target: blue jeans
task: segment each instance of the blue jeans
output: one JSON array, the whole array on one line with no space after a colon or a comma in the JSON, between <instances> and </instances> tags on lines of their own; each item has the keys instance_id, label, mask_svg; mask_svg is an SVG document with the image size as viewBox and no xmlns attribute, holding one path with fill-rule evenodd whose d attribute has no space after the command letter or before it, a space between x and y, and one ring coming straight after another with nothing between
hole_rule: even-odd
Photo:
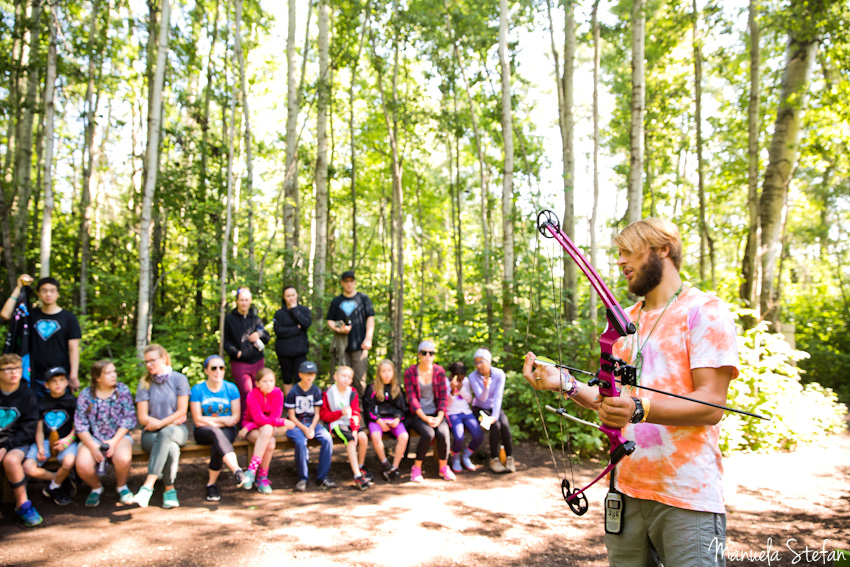
<instances>
[{"instance_id":1,"label":"blue jeans","mask_svg":"<svg viewBox=\"0 0 850 567\"><path fill-rule=\"evenodd\" d=\"M468 447L470 452L474 452L482 443L484 439L484 435L482 430L478 421L473 413L468 413L464 414L459 414L449 415L448 419L451 427L453 440L452 443L452 453L458 453L464 449L464 431L469 432L472 438L471 442Z\"/></svg>"},{"instance_id":2,"label":"blue jeans","mask_svg":"<svg viewBox=\"0 0 850 567\"><path fill-rule=\"evenodd\" d=\"M319 483L327 477L331 466L332 448L333 443L331 435L321 423L317 423L315 431L315 439L319 440L321 444L319 463L316 476ZM286 432L288 437L295 443L295 459L299 480L308 480L308 439L300 428L296 427ZM309 422L303 425L309 426Z\"/></svg>"}]
</instances>

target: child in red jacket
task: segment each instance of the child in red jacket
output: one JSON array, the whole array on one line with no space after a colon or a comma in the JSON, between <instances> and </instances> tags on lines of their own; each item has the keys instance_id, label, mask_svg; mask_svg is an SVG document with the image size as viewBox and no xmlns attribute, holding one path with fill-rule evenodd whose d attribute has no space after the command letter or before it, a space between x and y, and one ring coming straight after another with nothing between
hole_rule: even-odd
<instances>
[{"instance_id":1,"label":"child in red jacket","mask_svg":"<svg viewBox=\"0 0 850 567\"><path fill-rule=\"evenodd\" d=\"M338 366L334 375L335 384L329 387L323 394L323 403L320 410L320 418L328 424L328 429L344 443L354 478L355 486L361 490L365 490L370 486L370 482L361 472L358 459L357 449L360 424L360 407L357 392L351 386L353 379L353 369L347 366Z\"/></svg>"},{"instance_id":2,"label":"child in red jacket","mask_svg":"<svg viewBox=\"0 0 850 567\"><path fill-rule=\"evenodd\" d=\"M283 393L275 384L275 374L270 368L262 368L256 374L256 386L248 395L246 401L246 410L243 415L243 427L239 432L238 436L254 443L254 453L246 472L249 482L244 486L249 490L255 479L258 491L263 494L270 494L272 490L268 477L269 467L276 443L275 437L295 427L294 423L282 416L284 401Z\"/></svg>"}]
</instances>

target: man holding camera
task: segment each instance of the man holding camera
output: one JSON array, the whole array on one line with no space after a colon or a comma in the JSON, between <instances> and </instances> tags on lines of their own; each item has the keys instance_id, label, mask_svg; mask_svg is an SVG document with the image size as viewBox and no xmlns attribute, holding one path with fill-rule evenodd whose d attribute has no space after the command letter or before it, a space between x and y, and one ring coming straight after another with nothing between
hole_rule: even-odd
<instances>
[{"instance_id":1,"label":"man holding camera","mask_svg":"<svg viewBox=\"0 0 850 567\"><path fill-rule=\"evenodd\" d=\"M361 399L364 393L366 376L368 369L368 352L372 347L372 341L375 323L372 302L368 296L356 291L355 275L353 271L345 271L341 277L343 293L332 300L326 315L328 327L334 332L341 343L347 336L347 343L345 348L334 349L335 366L344 365L349 366L354 370L353 384Z\"/></svg>"}]
</instances>

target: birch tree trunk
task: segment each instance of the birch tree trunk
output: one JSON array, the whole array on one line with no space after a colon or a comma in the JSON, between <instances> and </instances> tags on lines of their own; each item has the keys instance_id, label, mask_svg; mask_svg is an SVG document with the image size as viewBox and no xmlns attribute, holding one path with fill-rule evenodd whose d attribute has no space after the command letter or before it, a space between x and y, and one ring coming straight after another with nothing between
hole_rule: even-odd
<instances>
[{"instance_id":1,"label":"birch tree trunk","mask_svg":"<svg viewBox=\"0 0 850 567\"><path fill-rule=\"evenodd\" d=\"M460 179L460 138L455 127L451 129L453 134L448 140L449 171L452 206L452 231L454 246L455 266L457 277L456 298L458 309L457 320L462 323L465 319L465 304L462 245L462 217ZM453 80L452 85L452 94L454 114L455 121L459 114L456 84ZM452 136L455 143L455 151L452 153ZM452 159L454 159L454 169L452 165Z\"/></svg>"},{"instance_id":2,"label":"birch tree trunk","mask_svg":"<svg viewBox=\"0 0 850 567\"><path fill-rule=\"evenodd\" d=\"M162 4L157 49L157 55L149 104L148 135L146 150L146 174L142 205L139 258L140 262L136 336L135 343L137 354L141 359L145 346L150 342L151 280L151 217L158 172L160 132L162 125L162 94L168 49L170 22L170 0L162 0Z\"/></svg>"},{"instance_id":3,"label":"birch tree trunk","mask_svg":"<svg viewBox=\"0 0 850 567\"><path fill-rule=\"evenodd\" d=\"M369 29L371 2L367 2L364 11L363 28L361 32L357 51L351 66L351 81L349 91L349 131L351 175L350 184L350 190L352 203L351 212L351 224L352 228L351 237L352 254L351 261L352 270L358 263L357 211L357 171L355 125L354 121L355 89L357 70L359 62Z\"/></svg>"},{"instance_id":4,"label":"birch tree trunk","mask_svg":"<svg viewBox=\"0 0 850 567\"><path fill-rule=\"evenodd\" d=\"M253 180L253 156L251 123L247 87L245 56L243 51L241 30L242 24L243 0L235 0L234 46L239 68L239 78L243 119L244 123L244 137L246 168L246 181L243 196L247 206L248 223L248 253L249 267L252 273L256 273L256 264L254 234Z\"/></svg>"},{"instance_id":5,"label":"birch tree trunk","mask_svg":"<svg viewBox=\"0 0 850 567\"><path fill-rule=\"evenodd\" d=\"M632 85L631 108L630 149L630 168L628 198L627 221L630 224L642 218L642 177L644 157L644 124L645 102L645 0L634 0L632 4Z\"/></svg>"},{"instance_id":6,"label":"birch tree trunk","mask_svg":"<svg viewBox=\"0 0 850 567\"><path fill-rule=\"evenodd\" d=\"M598 14L599 0L594 0L591 16L591 27L593 39L594 60L593 73L593 101L592 105L593 139L593 200L592 211L589 229L590 237L590 263L592 267L596 268L597 244L596 226L597 222L599 191L599 159L600 139L599 116L599 79L601 63L601 38ZM598 339L597 323L598 297L595 291L591 288L589 298L589 314L591 333L591 343L595 344Z\"/></svg>"},{"instance_id":7,"label":"birch tree trunk","mask_svg":"<svg viewBox=\"0 0 850 567\"><path fill-rule=\"evenodd\" d=\"M328 0L319 0L318 37L319 63L319 74L317 98L317 155L315 173L316 201L315 208L316 225L313 267L313 310L315 318L320 318L324 298L327 267L328 223L329 205L328 182L328 151L327 128L330 84L329 83L329 40L330 8Z\"/></svg>"},{"instance_id":8,"label":"birch tree trunk","mask_svg":"<svg viewBox=\"0 0 850 567\"><path fill-rule=\"evenodd\" d=\"M499 53L501 81L502 123L504 162L502 192L503 279L502 284L502 327L504 335L504 348L506 352L512 352L510 336L514 328L514 309L513 300L514 268L513 185L514 156L511 87L511 73L507 41L509 22L509 9L507 0L500 0Z\"/></svg>"},{"instance_id":9,"label":"birch tree trunk","mask_svg":"<svg viewBox=\"0 0 850 567\"><path fill-rule=\"evenodd\" d=\"M779 323L778 307L780 298L776 292L776 266L781 253L782 212L786 204L788 187L791 181L797 158L800 126L812 66L816 55L818 38L815 30L807 29L789 30L785 66L781 83L779 101L773 136L769 147L768 162L764 176L760 204L761 244L760 248L762 279L760 306L762 318L775 324L772 331L779 332ZM803 0L796 3L799 12L806 12L807 3Z\"/></svg>"},{"instance_id":10,"label":"birch tree trunk","mask_svg":"<svg viewBox=\"0 0 850 567\"><path fill-rule=\"evenodd\" d=\"M706 199L704 181L704 160L703 153L704 143L702 133L702 41L698 30L699 14L696 0L692 0L692 38L694 65L695 120L699 207L700 215L700 259L699 264L700 278L704 283L706 279L706 263L710 265L711 281L711 289L716 289L715 280L713 242L707 220Z\"/></svg>"},{"instance_id":11,"label":"birch tree trunk","mask_svg":"<svg viewBox=\"0 0 850 567\"><path fill-rule=\"evenodd\" d=\"M50 37L47 62L46 82L44 100L45 107L43 128L45 141L43 180L44 203L41 227L40 256L40 277L46 277L50 275L50 263L52 243L52 217L54 209L53 174L52 166L54 149L55 84L57 72L57 29L58 5L54 8L57 12L48 14L49 21L48 26Z\"/></svg>"},{"instance_id":12,"label":"birch tree trunk","mask_svg":"<svg viewBox=\"0 0 850 567\"><path fill-rule=\"evenodd\" d=\"M227 306L228 255L233 221L234 181L233 163L235 150L236 102L238 95L236 80L234 76L230 105L230 121L227 131L228 147L226 176L227 184L227 195L225 217L225 227L221 249L220 294L219 321L219 356L224 356L224 329Z\"/></svg>"},{"instance_id":13,"label":"birch tree trunk","mask_svg":"<svg viewBox=\"0 0 850 567\"><path fill-rule=\"evenodd\" d=\"M747 307L758 310L761 303L755 300L759 295L757 281L758 252L760 236L759 217L759 197L758 188L759 150L760 62L761 58L760 41L760 30L758 20L758 0L750 0L748 14L750 69L750 87L748 113L748 200L749 224L746 244L742 264L742 282L739 295ZM746 316L742 321L747 329L754 326L758 313L755 318Z\"/></svg>"}]
</instances>

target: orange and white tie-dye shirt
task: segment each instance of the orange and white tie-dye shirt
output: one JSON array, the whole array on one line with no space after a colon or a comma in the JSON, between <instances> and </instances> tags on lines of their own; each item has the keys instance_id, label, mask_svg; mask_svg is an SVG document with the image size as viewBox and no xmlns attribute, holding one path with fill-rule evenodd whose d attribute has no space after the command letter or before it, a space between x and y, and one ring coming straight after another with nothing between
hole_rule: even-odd
<instances>
[{"instance_id":1,"label":"orange and white tie-dye shirt","mask_svg":"<svg viewBox=\"0 0 850 567\"><path fill-rule=\"evenodd\" d=\"M613 347L614 355L639 367L639 384L686 396L695 391L691 369L733 367L733 377L737 377L739 363L734 322L726 305L717 297L687 286L667 307L647 312L638 303L625 311L638 328L638 333L620 339ZM718 444L720 426L668 426L649 423L628 424L623 431L624 436L637 444L635 452L621 461L616 470L616 489L634 498L656 501L679 508L716 513L725 513L722 480L722 459ZM671 397L645 390L625 387L623 394L654 399ZM641 357L636 361L639 349Z\"/></svg>"}]
</instances>

